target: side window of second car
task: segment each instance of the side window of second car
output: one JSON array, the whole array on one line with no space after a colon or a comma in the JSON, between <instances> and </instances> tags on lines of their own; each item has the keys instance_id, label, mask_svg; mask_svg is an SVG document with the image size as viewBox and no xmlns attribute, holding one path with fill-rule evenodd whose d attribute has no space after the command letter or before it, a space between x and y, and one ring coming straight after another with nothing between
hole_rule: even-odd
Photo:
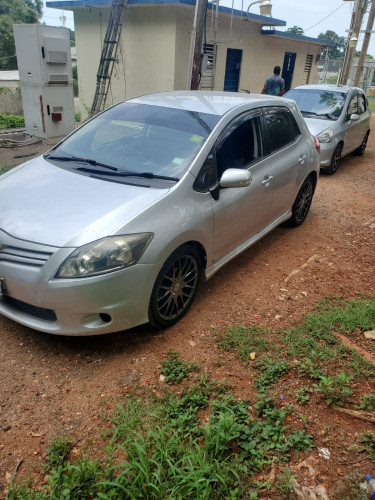
<instances>
[{"instance_id":1,"label":"side window of second car","mask_svg":"<svg viewBox=\"0 0 375 500\"><path fill-rule=\"evenodd\" d=\"M359 114L363 114L367 109L367 103L366 98L363 94L359 94L358 97L358 110Z\"/></svg>"},{"instance_id":2,"label":"side window of second car","mask_svg":"<svg viewBox=\"0 0 375 500\"><path fill-rule=\"evenodd\" d=\"M264 110L264 123L268 138L269 146L269 153L272 153L294 142L299 137L301 133L293 116L289 109L282 107L272 107Z\"/></svg>"},{"instance_id":3,"label":"side window of second car","mask_svg":"<svg viewBox=\"0 0 375 500\"><path fill-rule=\"evenodd\" d=\"M349 120L351 115L354 114L358 114L358 96L356 93L350 100L348 107L347 114L347 120Z\"/></svg>"}]
</instances>

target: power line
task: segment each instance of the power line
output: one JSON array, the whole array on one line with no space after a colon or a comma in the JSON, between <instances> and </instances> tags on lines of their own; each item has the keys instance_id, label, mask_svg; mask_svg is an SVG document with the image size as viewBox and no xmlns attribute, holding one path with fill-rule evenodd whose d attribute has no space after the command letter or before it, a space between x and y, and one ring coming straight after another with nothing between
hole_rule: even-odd
<instances>
[{"instance_id":1,"label":"power line","mask_svg":"<svg viewBox=\"0 0 375 500\"><path fill-rule=\"evenodd\" d=\"M313 28L325 20L340 9L346 4L342 3L339 7L334 10L329 14L318 22L312 26L304 30L304 32L305 32Z\"/></svg>"}]
</instances>

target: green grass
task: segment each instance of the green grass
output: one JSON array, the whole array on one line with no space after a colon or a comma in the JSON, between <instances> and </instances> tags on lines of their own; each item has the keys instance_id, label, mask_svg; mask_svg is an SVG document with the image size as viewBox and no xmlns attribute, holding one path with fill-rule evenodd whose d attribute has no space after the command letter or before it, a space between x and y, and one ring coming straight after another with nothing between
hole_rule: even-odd
<instances>
[{"instance_id":1,"label":"green grass","mask_svg":"<svg viewBox=\"0 0 375 500\"><path fill-rule=\"evenodd\" d=\"M115 412L109 416L109 428L102 436L104 443L99 462L97 457L71 455L72 440L63 437L52 440L46 451L45 468L47 482L40 491L34 491L28 484L12 485L9 498L15 500L44 500L52 498L75 500L96 499L100 500L124 498L151 500L174 499L255 499L272 487L267 480L269 468L274 461L279 464L276 486L282 496L289 497L293 478L288 463L295 454L308 452L314 445L307 421L297 408L303 404L307 415L312 398L314 406L320 401L332 405L348 404L354 408L372 411L375 405L374 394L367 391L375 372L375 366L359 361L360 357L342 345L333 333L340 332L353 337L365 330L375 328L375 302L373 298L362 297L346 300L340 297L333 297L322 302L298 325L284 331L269 333L264 329L241 326L227 329L216 339L219 349L235 352L252 375L252 391L259 391L249 399L234 394L226 381L214 381L208 373L192 375L192 365L181 359L178 352L170 351L163 361L161 371L171 380L162 393L155 393L149 388L137 388L118 403ZM367 453L369 460L375 461L375 434L367 430L359 435L354 453ZM349 498L341 495L340 491L356 491L359 475L347 475L337 487L337 498ZM366 377L363 394L352 394L352 383ZM300 380L297 390L288 389L288 379ZM249 363L250 352L257 352L257 358ZM281 388L288 390L287 398L279 394Z\"/></svg>"},{"instance_id":2,"label":"green grass","mask_svg":"<svg viewBox=\"0 0 375 500\"><path fill-rule=\"evenodd\" d=\"M252 352L259 353L268 351L270 349L270 345L266 338L266 330L258 327L249 327L242 325L229 328L225 333L218 336L216 340L219 348L223 351L229 351L235 349L242 361L247 362Z\"/></svg>"},{"instance_id":3,"label":"green grass","mask_svg":"<svg viewBox=\"0 0 375 500\"><path fill-rule=\"evenodd\" d=\"M369 100L369 104L371 112L374 112L375 110L375 100L374 98L370 98Z\"/></svg>"},{"instance_id":4,"label":"green grass","mask_svg":"<svg viewBox=\"0 0 375 500\"><path fill-rule=\"evenodd\" d=\"M305 452L313 448L312 439L304 430L290 432L285 423L289 411L277 407L277 402L263 396L254 405L258 410L257 417L252 417L249 412L249 402L244 399L236 399L226 385L211 381L207 375L195 379L193 383L178 394L167 392L158 399L148 393L128 397L118 407L113 419L113 430L111 440L106 449L106 458L100 462L84 456L75 461L67 456L71 443L63 439L55 439L47 451L47 465L48 483L38 495L38 499L56 498L81 500L94 498L103 499L133 498L156 499L174 498L179 499L199 498L208 500L212 499L257 498L257 490L264 487L266 483L258 483L255 473L265 466L269 466L275 456L281 461L288 461L293 453ZM22 485L12 487L9 498L26 500L33 499L34 492ZM199 416L200 409L208 412L209 418L202 421Z\"/></svg>"}]
</instances>

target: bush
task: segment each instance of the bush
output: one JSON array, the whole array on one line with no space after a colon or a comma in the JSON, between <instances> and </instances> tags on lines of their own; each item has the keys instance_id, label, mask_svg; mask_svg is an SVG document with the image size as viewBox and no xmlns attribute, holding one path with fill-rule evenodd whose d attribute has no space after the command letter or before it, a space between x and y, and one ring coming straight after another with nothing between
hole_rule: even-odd
<instances>
[{"instance_id":1,"label":"bush","mask_svg":"<svg viewBox=\"0 0 375 500\"><path fill-rule=\"evenodd\" d=\"M0 115L0 129L15 128L21 128L25 126L24 120L24 116L8 115Z\"/></svg>"}]
</instances>

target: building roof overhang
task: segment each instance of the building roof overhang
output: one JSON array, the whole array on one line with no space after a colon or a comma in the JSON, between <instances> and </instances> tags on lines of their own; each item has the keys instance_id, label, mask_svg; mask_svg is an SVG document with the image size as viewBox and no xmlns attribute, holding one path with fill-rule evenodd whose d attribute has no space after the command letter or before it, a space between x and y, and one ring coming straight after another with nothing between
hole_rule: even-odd
<instances>
[{"instance_id":1,"label":"building roof overhang","mask_svg":"<svg viewBox=\"0 0 375 500\"><path fill-rule=\"evenodd\" d=\"M86 7L110 7L112 3L112 0L56 0L52 1L47 1L45 5L49 8L55 8L61 10L68 10L72 11ZM128 5L159 5L163 4L174 5L184 5L195 6L195 0L128 0ZM275 18L249 13L247 17L251 22L265 26L272 26L270 27L279 26L286 26L286 21L280 20ZM246 19L246 12L237 9L233 9L229 7L219 6L219 12L227 14L232 14ZM212 8L211 4L208 8Z\"/></svg>"},{"instance_id":2,"label":"building roof overhang","mask_svg":"<svg viewBox=\"0 0 375 500\"><path fill-rule=\"evenodd\" d=\"M302 35L297 35L293 33L281 31L273 29L262 29L260 34L267 36L271 36L276 38L289 39L299 41L307 42L321 46L337 47L337 43L333 42L330 42L323 40Z\"/></svg>"}]
</instances>

